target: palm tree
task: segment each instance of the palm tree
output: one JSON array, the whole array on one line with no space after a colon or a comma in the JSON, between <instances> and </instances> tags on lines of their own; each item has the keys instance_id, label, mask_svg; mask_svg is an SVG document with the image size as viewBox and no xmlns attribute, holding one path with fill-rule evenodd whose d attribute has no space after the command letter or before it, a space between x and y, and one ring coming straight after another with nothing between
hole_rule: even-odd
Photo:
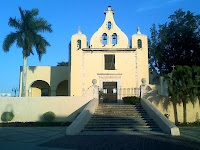
<instances>
[{"instance_id":1,"label":"palm tree","mask_svg":"<svg viewBox=\"0 0 200 150\"><path fill-rule=\"evenodd\" d=\"M182 101L183 105L183 123L187 123L187 111L186 106L189 101L194 105L196 101L200 94L199 90L200 86L200 67L198 66L188 67L190 66L176 66L176 69L172 72L172 76L166 80L168 80L169 89L168 87L170 99L172 102L174 107L175 123L178 123L177 113L176 104L179 103L179 105Z\"/></svg>"},{"instance_id":2,"label":"palm tree","mask_svg":"<svg viewBox=\"0 0 200 150\"><path fill-rule=\"evenodd\" d=\"M37 18L38 13L39 13L38 9L26 10L22 10L20 6L19 8L21 18L20 20L15 18L10 18L8 24L10 26L16 29L16 31L9 34L6 37L3 44L3 48L4 52L8 52L11 46L15 41L18 47L22 48L23 58L23 64L22 85L22 89L21 96L24 97L26 96L26 88L27 68L27 59L30 54L34 55L33 50L34 46L39 57L40 62L41 60L42 55L46 53L46 46L50 46L50 44L38 33L47 31L52 33L51 25L47 23L46 19L41 18Z\"/></svg>"}]
</instances>

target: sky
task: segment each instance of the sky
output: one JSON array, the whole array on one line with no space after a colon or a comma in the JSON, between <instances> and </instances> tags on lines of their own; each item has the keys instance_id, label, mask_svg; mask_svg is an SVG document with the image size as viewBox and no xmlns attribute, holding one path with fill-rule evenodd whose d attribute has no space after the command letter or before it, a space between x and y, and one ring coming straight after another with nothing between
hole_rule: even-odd
<instances>
[{"instance_id":1,"label":"sky","mask_svg":"<svg viewBox=\"0 0 200 150\"><path fill-rule=\"evenodd\" d=\"M20 68L23 64L22 49L17 47L15 42L9 52L5 53L2 47L4 39L11 31L13 32L16 30L8 26L8 22L10 17L20 18L20 15L18 7L20 7L24 10L30 10L34 8L39 8L39 13L38 17L42 17L48 21L52 26L53 32L51 33L41 33L52 46L47 47L47 52L43 56L40 62L34 48L34 55L31 55L28 59L28 66L56 66L58 62L64 61L68 61L68 46L72 35L78 33L78 28L80 25L82 33L86 35L89 43L92 36L104 22L105 17L104 12L107 8L110 5L115 12L114 17L116 23L127 36L130 40L131 36L137 32L137 27L140 27L142 34L146 34L150 38L150 29L153 23L157 24L162 24L169 21L168 17L181 7L183 11L190 11L200 15L200 0L141 0L143 1L135 0L1 0L0 5L0 93L11 93L13 97L12 88L19 88Z\"/></svg>"}]
</instances>

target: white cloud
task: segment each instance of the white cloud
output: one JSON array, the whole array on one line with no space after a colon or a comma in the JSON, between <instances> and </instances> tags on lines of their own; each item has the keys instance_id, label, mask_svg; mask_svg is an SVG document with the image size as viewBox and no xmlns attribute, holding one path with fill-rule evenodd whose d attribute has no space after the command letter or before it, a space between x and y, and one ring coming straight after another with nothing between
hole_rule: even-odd
<instances>
[{"instance_id":1,"label":"white cloud","mask_svg":"<svg viewBox=\"0 0 200 150\"><path fill-rule=\"evenodd\" d=\"M142 7L137 9L136 12L140 12L149 11L151 10L160 8L170 4L173 4L184 0L167 0L169 1L165 1L160 3L157 1L152 1L149 3L145 5L147 6Z\"/></svg>"}]
</instances>

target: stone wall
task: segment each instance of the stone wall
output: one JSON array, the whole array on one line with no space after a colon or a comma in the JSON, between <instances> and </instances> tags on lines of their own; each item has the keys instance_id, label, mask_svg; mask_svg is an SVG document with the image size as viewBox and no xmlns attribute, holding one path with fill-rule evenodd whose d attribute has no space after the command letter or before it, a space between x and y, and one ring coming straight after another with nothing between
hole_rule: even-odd
<instances>
[{"instance_id":1,"label":"stone wall","mask_svg":"<svg viewBox=\"0 0 200 150\"><path fill-rule=\"evenodd\" d=\"M3 112L13 112L14 114L14 118L11 122L29 122L42 121L42 115L46 112L51 111L55 113L56 117L55 121L73 121L76 116L81 112L87 103L95 97L97 97L95 92L99 90L96 90L96 85L93 85L95 86L91 86L88 90L87 89L83 96L74 96L70 97L66 96L48 97L0 97L0 116L1 116Z\"/></svg>"}]
</instances>

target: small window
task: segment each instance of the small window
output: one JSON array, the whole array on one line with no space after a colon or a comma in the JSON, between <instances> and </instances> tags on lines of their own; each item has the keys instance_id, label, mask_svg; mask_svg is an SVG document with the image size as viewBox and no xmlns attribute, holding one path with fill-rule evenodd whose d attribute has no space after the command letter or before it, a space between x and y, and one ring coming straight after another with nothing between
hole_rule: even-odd
<instances>
[{"instance_id":1,"label":"small window","mask_svg":"<svg viewBox=\"0 0 200 150\"><path fill-rule=\"evenodd\" d=\"M105 57L105 70L115 70L115 55L104 55Z\"/></svg>"},{"instance_id":2,"label":"small window","mask_svg":"<svg viewBox=\"0 0 200 150\"><path fill-rule=\"evenodd\" d=\"M112 26L110 21L109 23L108 21L107 28L110 30Z\"/></svg>"},{"instance_id":3,"label":"small window","mask_svg":"<svg viewBox=\"0 0 200 150\"><path fill-rule=\"evenodd\" d=\"M81 40L77 40L77 49L81 49Z\"/></svg>"},{"instance_id":4,"label":"small window","mask_svg":"<svg viewBox=\"0 0 200 150\"><path fill-rule=\"evenodd\" d=\"M102 36L102 44L105 45L107 44L107 34L105 32Z\"/></svg>"},{"instance_id":5,"label":"small window","mask_svg":"<svg viewBox=\"0 0 200 150\"><path fill-rule=\"evenodd\" d=\"M115 32L112 36L112 44L117 44L117 34Z\"/></svg>"},{"instance_id":6,"label":"small window","mask_svg":"<svg viewBox=\"0 0 200 150\"><path fill-rule=\"evenodd\" d=\"M139 49L142 48L142 40L140 39L138 39L138 47Z\"/></svg>"}]
</instances>

